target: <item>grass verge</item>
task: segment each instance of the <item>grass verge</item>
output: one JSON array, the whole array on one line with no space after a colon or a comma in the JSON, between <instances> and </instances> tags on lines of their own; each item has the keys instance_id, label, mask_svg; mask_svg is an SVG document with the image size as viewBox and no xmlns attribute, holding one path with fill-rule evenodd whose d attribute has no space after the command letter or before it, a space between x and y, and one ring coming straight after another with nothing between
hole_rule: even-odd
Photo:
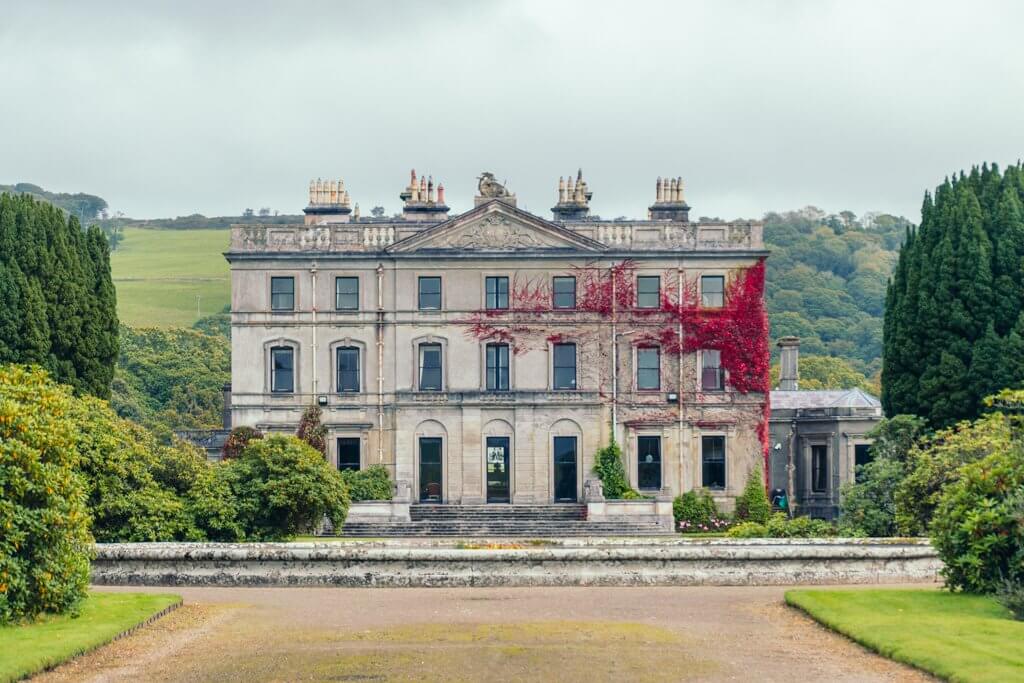
<instances>
[{"instance_id":1,"label":"grass verge","mask_svg":"<svg viewBox=\"0 0 1024 683\"><path fill-rule=\"evenodd\" d=\"M792 590L785 594L786 603L802 610L827 627L886 657L918 668L950 681L985 682L1024 680L1024 622L1014 621L1008 611L990 597L959 594L936 590Z\"/></svg>"},{"instance_id":2,"label":"grass verge","mask_svg":"<svg viewBox=\"0 0 1024 683\"><path fill-rule=\"evenodd\" d=\"M167 594L121 593L102 593L92 592L84 602L79 616L45 616L31 623L0 628L0 681L16 681L55 666L76 656L108 643L124 632L140 624L165 609L181 602L180 596Z\"/></svg>"}]
</instances>

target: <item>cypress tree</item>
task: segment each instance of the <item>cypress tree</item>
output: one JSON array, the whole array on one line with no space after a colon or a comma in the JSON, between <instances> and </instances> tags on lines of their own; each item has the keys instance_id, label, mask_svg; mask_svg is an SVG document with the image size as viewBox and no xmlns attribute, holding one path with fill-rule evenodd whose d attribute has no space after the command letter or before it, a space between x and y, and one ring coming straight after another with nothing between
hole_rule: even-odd
<instances>
[{"instance_id":1,"label":"cypress tree","mask_svg":"<svg viewBox=\"0 0 1024 683\"><path fill-rule=\"evenodd\" d=\"M946 179L931 195L926 192L918 231L905 241L888 290L883 335L883 406L887 414L910 413L925 416L933 427L946 426L959 420L977 417L985 396L1006 387L1024 385L1024 174L1019 163L1002 174L996 165L984 164Z\"/></svg>"},{"instance_id":2,"label":"cypress tree","mask_svg":"<svg viewBox=\"0 0 1024 683\"><path fill-rule=\"evenodd\" d=\"M0 362L16 362L40 365L51 372L58 381L73 385L77 391L108 397L118 351L116 297L110 274L109 252L101 232L94 227L85 232L76 217L67 218L59 208L26 195L0 194Z\"/></svg>"}]
</instances>

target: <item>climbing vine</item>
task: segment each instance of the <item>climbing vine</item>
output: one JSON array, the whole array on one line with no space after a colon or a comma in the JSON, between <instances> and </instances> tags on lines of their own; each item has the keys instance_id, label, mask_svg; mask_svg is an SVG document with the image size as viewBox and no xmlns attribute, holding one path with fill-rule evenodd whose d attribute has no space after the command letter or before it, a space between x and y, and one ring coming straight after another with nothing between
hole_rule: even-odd
<instances>
[{"instance_id":1,"label":"climbing vine","mask_svg":"<svg viewBox=\"0 0 1024 683\"><path fill-rule=\"evenodd\" d=\"M601 360L611 352L607 343L608 323L614 322L620 330L628 330L634 347L657 345L665 356L679 357L701 350L720 350L721 366L727 373L729 389L742 394L763 394L761 413L757 428L767 471L769 363L768 321L764 303L765 265L763 259L734 275L727 284L723 307L707 309L700 304L697 279L680 279L676 271L663 272L660 306L640 309L636 304L636 263L627 260L610 266L586 265L565 273L576 277L576 306L572 309L554 309L549 277L523 278L517 275L510 279L508 309L475 311L463 323L466 335L479 341L508 343L514 355L545 348L548 344L575 340L582 368L594 362L599 373L610 364ZM669 410L651 405L642 421L678 419L681 406Z\"/></svg>"}]
</instances>

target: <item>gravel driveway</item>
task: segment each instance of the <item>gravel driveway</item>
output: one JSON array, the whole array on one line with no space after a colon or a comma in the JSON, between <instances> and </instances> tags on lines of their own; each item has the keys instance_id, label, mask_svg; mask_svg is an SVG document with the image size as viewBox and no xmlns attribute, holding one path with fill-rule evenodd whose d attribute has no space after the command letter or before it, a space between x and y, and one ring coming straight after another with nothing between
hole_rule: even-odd
<instances>
[{"instance_id":1,"label":"gravel driveway","mask_svg":"<svg viewBox=\"0 0 1024 683\"><path fill-rule=\"evenodd\" d=\"M827 631L782 604L783 588L763 587L545 588L479 589L180 588L185 606L140 632L42 676L43 681L344 681L439 680L678 681L924 681L929 677L876 656ZM104 590L172 590L166 589L99 589Z\"/></svg>"}]
</instances>

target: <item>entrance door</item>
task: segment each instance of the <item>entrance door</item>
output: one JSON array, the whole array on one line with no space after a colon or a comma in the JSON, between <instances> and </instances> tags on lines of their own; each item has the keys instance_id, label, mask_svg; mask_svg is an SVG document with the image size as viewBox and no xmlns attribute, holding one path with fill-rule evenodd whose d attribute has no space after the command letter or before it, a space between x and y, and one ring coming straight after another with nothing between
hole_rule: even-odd
<instances>
[{"instance_id":1,"label":"entrance door","mask_svg":"<svg viewBox=\"0 0 1024 683\"><path fill-rule=\"evenodd\" d=\"M510 439L506 437L487 437L486 443L487 493L487 503L510 503Z\"/></svg>"},{"instance_id":2,"label":"entrance door","mask_svg":"<svg viewBox=\"0 0 1024 683\"><path fill-rule=\"evenodd\" d=\"M554 437L554 502L577 502L577 438L570 436Z\"/></svg>"},{"instance_id":3,"label":"entrance door","mask_svg":"<svg viewBox=\"0 0 1024 683\"><path fill-rule=\"evenodd\" d=\"M420 457L419 476L420 502L429 503L442 503L442 486L443 478L442 455L442 440L438 437L421 437L419 441Z\"/></svg>"}]
</instances>

